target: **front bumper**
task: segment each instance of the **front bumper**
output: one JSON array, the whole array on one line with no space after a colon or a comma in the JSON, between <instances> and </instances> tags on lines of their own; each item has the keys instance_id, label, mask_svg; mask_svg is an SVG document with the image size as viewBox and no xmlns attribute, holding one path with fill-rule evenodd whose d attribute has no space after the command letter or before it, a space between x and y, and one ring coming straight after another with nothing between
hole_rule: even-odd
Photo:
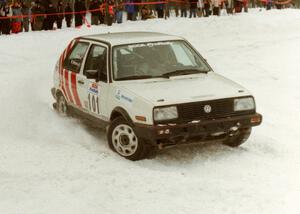
<instances>
[{"instance_id":1,"label":"front bumper","mask_svg":"<svg viewBox=\"0 0 300 214\"><path fill-rule=\"evenodd\" d=\"M203 140L231 133L236 131L240 129L248 128L260 125L262 121L262 115L257 113L250 115L228 117L219 119L205 120L192 121L187 123L181 124L171 124L155 125L151 125L135 124L135 131L137 135L141 138L145 139L149 139L153 141L160 140L168 140L174 142L181 140L186 140L190 138L199 137L203 139Z\"/></svg>"}]
</instances>

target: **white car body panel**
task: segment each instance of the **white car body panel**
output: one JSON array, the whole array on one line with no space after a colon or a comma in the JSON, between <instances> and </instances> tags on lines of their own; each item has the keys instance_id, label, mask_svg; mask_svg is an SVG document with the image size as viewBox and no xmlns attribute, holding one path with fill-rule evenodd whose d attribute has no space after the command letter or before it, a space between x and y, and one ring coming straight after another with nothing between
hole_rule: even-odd
<instances>
[{"instance_id":1,"label":"white car body panel","mask_svg":"<svg viewBox=\"0 0 300 214\"><path fill-rule=\"evenodd\" d=\"M164 79L160 78L140 80L120 81L113 81L106 83L89 79L82 75L84 66L82 66L80 72L74 77L75 74L62 68L62 62L66 57L68 52L72 47L76 41L85 41L91 44L100 44L105 46L109 50L108 43L112 46L126 44L142 42L149 42L175 40L184 40L179 37L153 33L145 33L140 32L136 33L129 33L132 37L124 37L123 33L117 34L108 34L89 36L79 39L73 40L63 53L61 58L57 63L54 74L54 88L62 92L66 99L69 105L100 119L105 121L109 121L112 113L115 108L122 108L127 112L133 122L144 124L153 125L153 108L159 106L172 105L176 104L228 98L246 96L252 96L245 88L222 76L213 72L181 76L177 76ZM88 94L98 97L99 112L90 109ZM146 118L146 121L138 121L135 116L142 116ZM107 58L107 64L112 61L110 52ZM85 83L81 86L77 85L80 80ZM85 62L88 50L84 57L83 62ZM80 105L76 102L76 98L79 99ZM111 69L111 62L109 67Z\"/></svg>"},{"instance_id":2,"label":"white car body panel","mask_svg":"<svg viewBox=\"0 0 300 214\"><path fill-rule=\"evenodd\" d=\"M166 34L151 32L120 32L122 33L105 34L93 35L83 37L89 39L97 41L95 40L97 40L105 42L111 44L111 46L115 46L127 44L145 43L148 42L166 41L175 40L185 40L181 37Z\"/></svg>"},{"instance_id":3,"label":"white car body panel","mask_svg":"<svg viewBox=\"0 0 300 214\"><path fill-rule=\"evenodd\" d=\"M206 74L188 75L184 76L172 77L169 79L155 79L139 81L127 81L119 85L126 89L140 96L149 101L155 106L160 106L192 102L227 98L241 96L246 96L250 94L245 88L237 84L232 81L221 76L213 72L210 72Z\"/></svg>"}]
</instances>

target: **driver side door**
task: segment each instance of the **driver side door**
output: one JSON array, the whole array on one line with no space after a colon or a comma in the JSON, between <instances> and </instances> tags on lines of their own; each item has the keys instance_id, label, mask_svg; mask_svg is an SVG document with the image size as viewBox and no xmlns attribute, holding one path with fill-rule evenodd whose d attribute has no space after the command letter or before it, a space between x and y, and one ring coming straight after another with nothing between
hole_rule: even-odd
<instances>
[{"instance_id":1,"label":"driver side door","mask_svg":"<svg viewBox=\"0 0 300 214\"><path fill-rule=\"evenodd\" d=\"M108 48L104 45L92 44L88 52L85 62L84 66L83 71L79 78L80 80L80 87L82 98L84 101L84 107L87 112L93 115L102 119L105 118L107 113L106 110L107 109L105 101L107 97L109 83L108 82L108 68L107 63L108 65L107 52Z\"/></svg>"}]
</instances>

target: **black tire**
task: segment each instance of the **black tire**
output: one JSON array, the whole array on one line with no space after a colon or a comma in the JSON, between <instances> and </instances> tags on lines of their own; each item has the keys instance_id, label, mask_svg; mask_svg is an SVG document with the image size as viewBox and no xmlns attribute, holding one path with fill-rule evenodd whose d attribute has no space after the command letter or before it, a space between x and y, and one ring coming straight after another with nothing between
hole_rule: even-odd
<instances>
[{"instance_id":1,"label":"black tire","mask_svg":"<svg viewBox=\"0 0 300 214\"><path fill-rule=\"evenodd\" d=\"M232 136L228 136L223 142L223 144L232 147L237 147L246 142L249 137L251 133L252 128L246 128L239 130Z\"/></svg>"},{"instance_id":2,"label":"black tire","mask_svg":"<svg viewBox=\"0 0 300 214\"><path fill-rule=\"evenodd\" d=\"M121 156L127 159L134 161L143 159L148 158L150 154L153 155L154 148L151 144L140 138L135 134L133 127L129 122L122 117L118 117L112 121L108 129L107 135L108 143L110 148Z\"/></svg>"},{"instance_id":3,"label":"black tire","mask_svg":"<svg viewBox=\"0 0 300 214\"><path fill-rule=\"evenodd\" d=\"M56 107L56 111L57 111L59 115L64 116L69 116L70 114L66 99L64 97L60 92L57 96Z\"/></svg>"}]
</instances>

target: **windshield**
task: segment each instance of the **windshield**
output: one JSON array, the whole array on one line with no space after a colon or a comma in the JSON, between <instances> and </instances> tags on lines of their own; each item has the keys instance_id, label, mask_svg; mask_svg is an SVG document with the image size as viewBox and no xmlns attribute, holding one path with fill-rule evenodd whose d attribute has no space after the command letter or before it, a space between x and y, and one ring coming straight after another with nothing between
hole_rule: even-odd
<instances>
[{"instance_id":1,"label":"windshield","mask_svg":"<svg viewBox=\"0 0 300 214\"><path fill-rule=\"evenodd\" d=\"M176 76L197 73L207 73L210 69L201 57L184 41L167 41L165 42L155 42L134 44L115 47L113 51L113 72L114 80L123 80L138 79L155 78L159 77L168 78L171 76Z\"/></svg>"}]
</instances>

